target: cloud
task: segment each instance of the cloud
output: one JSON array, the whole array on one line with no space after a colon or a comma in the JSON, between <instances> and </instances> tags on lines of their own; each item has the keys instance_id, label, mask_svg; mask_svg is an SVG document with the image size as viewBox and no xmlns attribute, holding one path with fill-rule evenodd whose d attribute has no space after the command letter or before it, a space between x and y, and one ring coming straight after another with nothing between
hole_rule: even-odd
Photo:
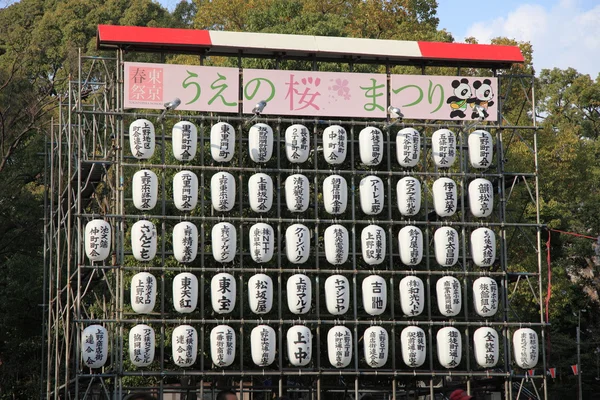
<instances>
[{"instance_id":1,"label":"cloud","mask_svg":"<svg viewBox=\"0 0 600 400\"><path fill-rule=\"evenodd\" d=\"M538 71L545 68L564 68L572 67L583 73L591 74L592 78L596 78L600 70L600 5L583 9L578 0L562 0L551 6L546 6L539 4L522 4L505 16L475 23L467 31L466 36L472 36L478 39L480 43L489 43L492 38L502 36L513 38L519 41L528 41L532 43L534 52L533 57L534 68Z\"/></svg>"}]
</instances>

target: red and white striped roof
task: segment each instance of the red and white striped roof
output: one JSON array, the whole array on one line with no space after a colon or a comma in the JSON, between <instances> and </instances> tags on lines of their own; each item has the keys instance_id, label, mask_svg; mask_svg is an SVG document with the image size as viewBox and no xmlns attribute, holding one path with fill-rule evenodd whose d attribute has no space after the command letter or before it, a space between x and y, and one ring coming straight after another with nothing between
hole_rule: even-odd
<instances>
[{"instance_id":1,"label":"red and white striped roof","mask_svg":"<svg viewBox=\"0 0 600 400\"><path fill-rule=\"evenodd\" d=\"M518 46L508 46L433 42L390 40L281 34L238 32L108 25L98 25L97 49L121 48L136 51L160 51L232 56L284 56L290 58L300 58L305 57L321 60L353 60L357 62L390 62L396 64L440 65L453 65L500 68L505 67L513 63L524 63L524 58Z\"/></svg>"}]
</instances>

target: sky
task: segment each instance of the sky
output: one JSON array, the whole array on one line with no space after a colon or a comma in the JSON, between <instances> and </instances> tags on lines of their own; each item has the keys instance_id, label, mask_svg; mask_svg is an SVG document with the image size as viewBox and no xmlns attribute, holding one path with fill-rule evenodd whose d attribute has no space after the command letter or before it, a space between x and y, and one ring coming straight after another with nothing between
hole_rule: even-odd
<instances>
[{"instance_id":1,"label":"sky","mask_svg":"<svg viewBox=\"0 0 600 400\"><path fill-rule=\"evenodd\" d=\"M582 73L589 74L594 80L600 72L600 0L486 0L480 1L438 0L439 28L448 30L454 37L456 42L463 42L466 37L474 37L481 43L489 43L492 38L502 36L533 43L533 63L537 73L543 69L556 67L563 69L571 67ZM160 0L159 2L171 10L181 0Z\"/></svg>"}]
</instances>

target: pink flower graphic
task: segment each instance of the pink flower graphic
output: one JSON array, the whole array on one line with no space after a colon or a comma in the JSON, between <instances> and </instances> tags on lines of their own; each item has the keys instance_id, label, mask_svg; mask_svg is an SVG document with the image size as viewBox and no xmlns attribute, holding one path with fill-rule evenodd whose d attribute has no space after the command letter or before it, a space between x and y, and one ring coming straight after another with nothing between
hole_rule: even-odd
<instances>
[{"instance_id":1,"label":"pink flower graphic","mask_svg":"<svg viewBox=\"0 0 600 400\"><path fill-rule=\"evenodd\" d=\"M347 100L351 99L350 98L350 88L348 87L349 81L345 79L343 79L343 80L339 78L335 80L335 84L333 85L332 90L337 92L338 96L342 97Z\"/></svg>"}]
</instances>

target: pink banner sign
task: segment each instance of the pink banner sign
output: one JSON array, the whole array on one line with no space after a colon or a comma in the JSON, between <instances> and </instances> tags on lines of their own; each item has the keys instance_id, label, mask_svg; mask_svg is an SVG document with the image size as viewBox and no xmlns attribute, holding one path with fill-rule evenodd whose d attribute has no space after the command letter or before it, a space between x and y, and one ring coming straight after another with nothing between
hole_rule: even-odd
<instances>
[{"instance_id":1,"label":"pink banner sign","mask_svg":"<svg viewBox=\"0 0 600 400\"><path fill-rule=\"evenodd\" d=\"M267 70L246 69L243 73L243 113L250 113L258 102L263 100L268 103L264 110L265 115L323 116L373 118L385 118L387 105L386 95L387 85L386 74L372 74L335 72Z\"/></svg>"},{"instance_id":2,"label":"pink banner sign","mask_svg":"<svg viewBox=\"0 0 600 400\"><path fill-rule=\"evenodd\" d=\"M163 109L165 103L177 98L182 101L177 110L204 111L209 112L236 113L239 109L238 99L239 91L239 70L234 68L143 63L135 63L125 62L125 83L124 88L125 108Z\"/></svg>"},{"instance_id":3,"label":"pink banner sign","mask_svg":"<svg viewBox=\"0 0 600 400\"><path fill-rule=\"evenodd\" d=\"M391 75L391 105L400 109L405 119L434 120L482 120L497 121L497 99L498 93L497 78L433 76L419 75Z\"/></svg>"}]
</instances>

